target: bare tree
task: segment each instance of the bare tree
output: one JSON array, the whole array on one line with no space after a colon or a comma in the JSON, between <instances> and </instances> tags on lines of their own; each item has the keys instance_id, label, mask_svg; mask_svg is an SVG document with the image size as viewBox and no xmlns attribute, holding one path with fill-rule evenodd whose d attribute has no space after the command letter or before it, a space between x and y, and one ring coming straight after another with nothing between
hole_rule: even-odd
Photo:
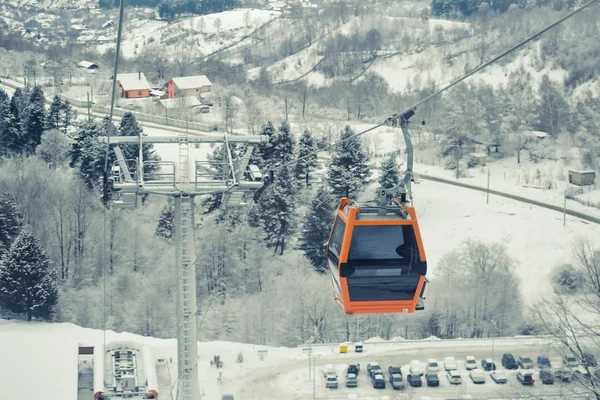
<instances>
[{"instance_id":1,"label":"bare tree","mask_svg":"<svg viewBox=\"0 0 600 400\"><path fill-rule=\"evenodd\" d=\"M594 363L589 354L597 353L600 346L600 247L594 247L588 240L579 239L574 242L571 252L574 263L570 265L571 271L579 277L579 286L575 292L565 290L560 286L555 287L554 293L545 297L532 307L532 313L544 331L551 336L567 355L574 357L578 360L584 370L575 374L578 383L582 389L597 399L600 399L600 381L595 377L592 369Z\"/></svg>"},{"instance_id":2,"label":"bare tree","mask_svg":"<svg viewBox=\"0 0 600 400\"><path fill-rule=\"evenodd\" d=\"M221 33L220 32L222 25L222 21L220 17L217 17L214 21L214 26L217 31L217 33Z\"/></svg>"},{"instance_id":3,"label":"bare tree","mask_svg":"<svg viewBox=\"0 0 600 400\"><path fill-rule=\"evenodd\" d=\"M157 79L164 80L170 68L170 63L164 48L157 43L151 43L153 44L146 45L138 58L138 62L145 67L150 66Z\"/></svg>"}]
</instances>

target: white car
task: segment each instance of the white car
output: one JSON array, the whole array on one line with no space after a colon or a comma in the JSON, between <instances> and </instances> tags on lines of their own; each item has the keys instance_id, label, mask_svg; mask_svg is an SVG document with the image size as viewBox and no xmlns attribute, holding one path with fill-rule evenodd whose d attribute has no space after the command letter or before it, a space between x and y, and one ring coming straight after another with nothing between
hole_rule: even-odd
<instances>
[{"instance_id":1,"label":"white car","mask_svg":"<svg viewBox=\"0 0 600 400\"><path fill-rule=\"evenodd\" d=\"M430 372L439 372L439 365L436 359L428 359L427 364L427 371Z\"/></svg>"},{"instance_id":2,"label":"white car","mask_svg":"<svg viewBox=\"0 0 600 400\"><path fill-rule=\"evenodd\" d=\"M503 383L507 383L507 376L505 372L503 371L498 371L498 370L490 373L490 375L492 379L495 382L499 384Z\"/></svg>"},{"instance_id":3,"label":"white car","mask_svg":"<svg viewBox=\"0 0 600 400\"><path fill-rule=\"evenodd\" d=\"M409 365L409 370L411 374L422 376L425 372L425 369L423 365L420 361L416 360L412 360Z\"/></svg>"},{"instance_id":4,"label":"white car","mask_svg":"<svg viewBox=\"0 0 600 400\"><path fill-rule=\"evenodd\" d=\"M485 383L486 379L484 371L480 369L477 368L472 370L471 371L469 375L474 384L475 383Z\"/></svg>"},{"instance_id":5,"label":"white car","mask_svg":"<svg viewBox=\"0 0 600 400\"><path fill-rule=\"evenodd\" d=\"M468 356L466 357L465 366L467 370L472 370L477 368L478 367L477 364L475 357L471 356Z\"/></svg>"},{"instance_id":6,"label":"white car","mask_svg":"<svg viewBox=\"0 0 600 400\"><path fill-rule=\"evenodd\" d=\"M457 370L449 370L448 372L447 370L447 375L448 379L451 384L461 384L462 382L461 376Z\"/></svg>"},{"instance_id":7,"label":"white car","mask_svg":"<svg viewBox=\"0 0 600 400\"><path fill-rule=\"evenodd\" d=\"M448 357L444 358L444 367L446 371L458 370L457 369L457 363L454 357Z\"/></svg>"}]
</instances>

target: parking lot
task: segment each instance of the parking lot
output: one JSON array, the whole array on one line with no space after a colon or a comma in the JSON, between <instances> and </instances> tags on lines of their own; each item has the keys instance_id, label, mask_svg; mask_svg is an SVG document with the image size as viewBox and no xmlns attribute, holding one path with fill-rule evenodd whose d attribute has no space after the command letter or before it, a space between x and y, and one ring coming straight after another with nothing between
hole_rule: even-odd
<instances>
[{"instance_id":1,"label":"parking lot","mask_svg":"<svg viewBox=\"0 0 600 400\"><path fill-rule=\"evenodd\" d=\"M308 399L313 397L313 390L315 399L347 399L349 394L355 393L359 399L377 399L387 395L394 400L401 393L405 393L405 398L416 399L427 397L434 399L457 399L468 394L475 398L498 397L504 398L530 396L540 398L574 398L573 392L581 390L577 382L564 383L557 379L554 384L546 385L539 379L539 369L535 364L538 355L547 355L550 359L553 369L562 366L562 356L549 346L508 346L500 344L495 347L494 360L498 370L505 371L508 379L507 384L498 384L490 378L490 372L485 372L486 382L479 384L473 383L465 366L465 357L468 355L476 357L479 369L483 358L491 358L491 349L454 347L446 350L438 349L419 351L389 352L385 353L373 352L374 345L370 350L366 345L364 353L354 353L340 354L335 362L318 361L309 373L308 362L305 367L296 368L276 378L276 383L272 386L285 392L280 395L279 399L289 398ZM409 373L409 364L411 360L420 360L424 366L429 358L436 358L440 368L438 372L440 387L428 387L422 376L422 387L410 387L406 381L406 377ZM534 369L505 370L501 363L501 357L504 352L512 353L516 360L520 356L527 356L534 361ZM383 370L386 382L386 389L374 389L367 368L368 362L377 362ZM444 370L443 359L449 356L455 357L462 382L457 385L451 385ZM389 382L388 365L401 366L406 387L404 391L393 390ZM345 383L346 370L349 363L353 364L360 363L361 368L358 377L358 388L346 388ZM322 367L327 364L333 364L338 377L338 389L326 388ZM519 371L532 372L535 383L531 386L525 386L518 382L516 376Z\"/></svg>"}]
</instances>

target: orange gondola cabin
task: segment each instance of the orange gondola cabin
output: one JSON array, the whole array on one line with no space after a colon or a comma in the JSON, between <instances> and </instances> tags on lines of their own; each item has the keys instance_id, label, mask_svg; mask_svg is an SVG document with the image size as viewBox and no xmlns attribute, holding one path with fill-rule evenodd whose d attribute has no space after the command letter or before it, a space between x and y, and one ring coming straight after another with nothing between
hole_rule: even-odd
<instances>
[{"instance_id":1,"label":"orange gondola cabin","mask_svg":"<svg viewBox=\"0 0 600 400\"><path fill-rule=\"evenodd\" d=\"M326 255L336 298L346 314L409 313L424 309L423 298L426 282L427 262L414 207L402 204L380 207L362 207L348 198L342 198L336 214L336 218L328 241Z\"/></svg>"}]
</instances>

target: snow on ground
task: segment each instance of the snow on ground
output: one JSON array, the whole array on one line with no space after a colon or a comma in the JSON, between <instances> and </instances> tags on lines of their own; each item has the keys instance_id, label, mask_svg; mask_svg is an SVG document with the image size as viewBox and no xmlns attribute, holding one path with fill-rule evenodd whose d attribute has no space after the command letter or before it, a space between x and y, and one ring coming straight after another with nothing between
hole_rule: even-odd
<instances>
[{"instance_id":1,"label":"snow on ground","mask_svg":"<svg viewBox=\"0 0 600 400\"><path fill-rule=\"evenodd\" d=\"M261 25L279 16L279 12L255 9L239 9L213 14L184 18L173 24L158 20L137 20L124 26L125 33L122 45L122 52L125 58L130 58L143 51L144 46L152 42L161 44L162 47L169 46L173 47L186 41L193 47L194 51L204 54L208 54L237 42ZM98 46L98 51L102 52L114 47L114 42L104 45ZM176 57L174 48L169 52Z\"/></svg>"},{"instance_id":2,"label":"snow on ground","mask_svg":"<svg viewBox=\"0 0 600 400\"><path fill-rule=\"evenodd\" d=\"M554 349L547 338L516 337L496 339L470 339L385 342L365 342L363 354L354 353L351 345L347 354L340 354L337 345L313 345L311 356L315 356L314 378L308 375L308 355L299 348L283 348L226 342L200 342L198 346L198 372L201 391L205 399L220 399L222 394L231 393L244 400L293 399L305 399L311 396L313 381L318 398L344 398L351 392L371 395L392 394L391 388L374 391L366 378L366 363L376 361L384 368L391 364L402 365L405 376L408 372L406 365L412 358L424 361L428 358L435 358L440 361L446 356L453 355L458 360L463 382L460 387L451 387L440 372L441 388L408 388L409 392L433 396L463 393L496 394L499 388L488 379L487 384L475 386L470 383L463 361L466 355L473 355L479 359L489 356L495 348L494 358L499 365L500 353L511 351L517 356L524 354L534 358L537 354L548 354L554 363L558 363L560 355ZM0 348L4 363L0 365L0 386L7 399L34 399L49 398L48 394L60 394L60 399L75 400L77 395L77 348L80 344L88 346L101 346L104 342L104 331L84 328L68 323L58 324L0 320ZM131 342L149 346L155 360L166 359L170 376L161 376L158 380L174 383L177 375L176 339L162 339L106 331L106 342ZM343 374L346 363L360 362L359 389L345 389ZM336 390L324 389L321 366L333 363L340 378L340 388ZM214 355L219 355L225 364L221 371L209 365ZM557 384L552 387L537 385L534 391L541 393L558 390L562 385ZM511 382L501 389L519 390L512 371L510 375ZM235 363L239 351L244 355L244 363ZM223 383L219 386L217 379L219 371L223 372ZM169 398L167 389L158 394L162 398Z\"/></svg>"},{"instance_id":3,"label":"snow on ground","mask_svg":"<svg viewBox=\"0 0 600 400\"><path fill-rule=\"evenodd\" d=\"M313 67L325 57L318 54L316 46L309 46L301 51L276 62L265 69L270 73L271 80L275 83L285 82L296 79L310 72ZM256 79L258 78L261 67L249 69L248 74L249 79Z\"/></svg>"}]
</instances>

